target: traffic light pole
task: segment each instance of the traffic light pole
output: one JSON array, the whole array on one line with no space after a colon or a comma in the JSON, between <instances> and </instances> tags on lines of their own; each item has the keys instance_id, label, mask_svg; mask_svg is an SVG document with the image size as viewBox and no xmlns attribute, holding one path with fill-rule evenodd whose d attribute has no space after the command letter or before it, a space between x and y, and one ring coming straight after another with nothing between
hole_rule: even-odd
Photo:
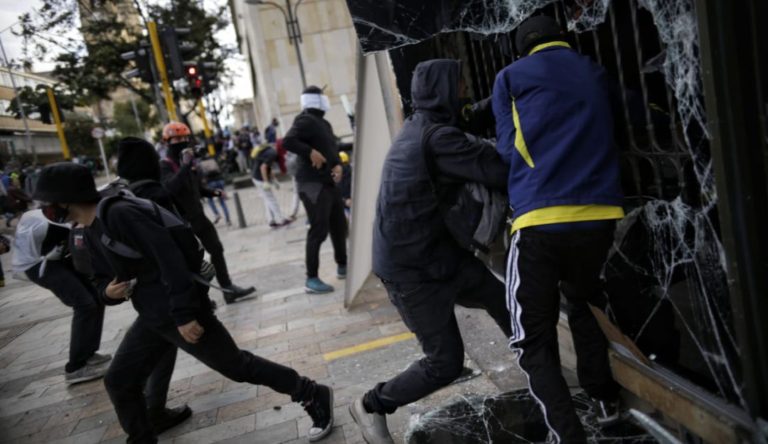
<instances>
[{"instance_id":1,"label":"traffic light pole","mask_svg":"<svg viewBox=\"0 0 768 444\"><path fill-rule=\"evenodd\" d=\"M201 96L198 100L198 105L199 113L203 123L204 133L206 139L206 143L208 152L212 157L216 154L215 149L211 141L212 135L209 125L208 120L206 116L204 103Z\"/></svg>"},{"instance_id":2,"label":"traffic light pole","mask_svg":"<svg viewBox=\"0 0 768 444\"><path fill-rule=\"evenodd\" d=\"M51 87L46 88L49 102L60 142L62 153L65 160L71 160L71 154L66 139L58 107L53 90Z\"/></svg>"},{"instance_id":3,"label":"traffic light pole","mask_svg":"<svg viewBox=\"0 0 768 444\"><path fill-rule=\"evenodd\" d=\"M176 122L178 119L175 104L173 98L173 94L171 90L165 63L164 56L159 37L156 22L152 21L147 23L148 29L156 66L162 84L162 88L169 119Z\"/></svg>"}]
</instances>

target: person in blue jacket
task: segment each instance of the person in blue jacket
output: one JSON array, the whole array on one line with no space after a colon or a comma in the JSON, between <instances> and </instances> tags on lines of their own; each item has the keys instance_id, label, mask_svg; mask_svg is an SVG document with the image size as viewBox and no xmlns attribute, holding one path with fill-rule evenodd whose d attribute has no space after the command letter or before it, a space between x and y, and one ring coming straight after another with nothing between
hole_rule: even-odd
<instances>
[{"instance_id":1,"label":"person in blue jacket","mask_svg":"<svg viewBox=\"0 0 768 444\"><path fill-rule=\"evenodd\" d=\"M586 443L585 431L575 412L568 387L561 373L557 333L561 292L568 302L568 317L577 356L577 372L580 384L595 401L598 423L605 424L618 420L618 386L612 378L607 355L607 341L588 305L602 306L601 270L612 242L615 221L623 217L618 151L614 144L612 111L605 71L587 57L579 54L564 40L561 29L551 17L537 16L524 21L517 30L516 46L521 58L497 74L493 88L492 105L496 120L497 150L510 168L508 184L509 202L513 212L513 239L508 258L507 300L512 322L510 346L516 353L520 368L528 375L531 392L542 408L554 442Z\"/></svg>"}]
</instances>

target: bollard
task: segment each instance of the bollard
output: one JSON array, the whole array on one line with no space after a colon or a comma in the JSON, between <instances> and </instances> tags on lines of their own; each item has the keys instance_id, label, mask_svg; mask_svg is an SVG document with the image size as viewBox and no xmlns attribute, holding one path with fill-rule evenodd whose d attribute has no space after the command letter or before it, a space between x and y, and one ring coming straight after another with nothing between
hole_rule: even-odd
<instances>
[{"instance_id":1,"label":"bollard","mask_svg":"<svg viewBox=\"0 0 768 444\"><path fill-rule=\"evenodd\" d=\"M238 192L234 192L233 195L239 224L239 228L246 228L246 223L245 218L242 207Z\"/></svg>"}]
</instances>

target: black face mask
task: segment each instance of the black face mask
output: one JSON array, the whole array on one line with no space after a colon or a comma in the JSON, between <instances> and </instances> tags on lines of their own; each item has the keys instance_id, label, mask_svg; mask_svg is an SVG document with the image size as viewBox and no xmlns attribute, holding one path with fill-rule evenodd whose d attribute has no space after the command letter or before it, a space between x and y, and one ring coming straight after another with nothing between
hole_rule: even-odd
<instances>
[{"instance_id":1,"label":"black face mask","mask_svg":"<svg viewBox=\"0 0 768 444\"><path fill-rule=\"evenodd\" d=\"M69 210L60 206L56 204L48 204L42 206L41 209L45 217L52 222L57 223L67 223L69 215Z\"/></svg>"},{"instance_id":2,"label":"black face mask","mask_svg":"<svg viewBox=\"0 0 768 444\"><path fill-rule=\"evenodd\" d=\"M189 141L185 141L183 142L179 142L168 145L168 149L170 154L172 158L177 159L179 158L183 150L189 147Z\"/></svg>"}]
</instances>

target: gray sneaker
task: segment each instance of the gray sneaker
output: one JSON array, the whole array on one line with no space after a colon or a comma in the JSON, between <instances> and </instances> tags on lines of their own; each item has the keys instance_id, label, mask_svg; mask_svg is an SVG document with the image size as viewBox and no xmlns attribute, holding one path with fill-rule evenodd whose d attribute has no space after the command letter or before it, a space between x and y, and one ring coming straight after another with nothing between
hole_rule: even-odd
<instances>
[{"instance_id":1,"label":"gray sneaker","mask_svg":"<svg viewBox=\"0 0 768 444\"><path fill-rule=\"evenodd\" d=\"M101 378L104 376L107 370L107 366L103 364L96 365L86 364L85 366L75 371L65 373L65 381L69 384L75 384L89 381Z\"/></svg>"},{"instance_id":2,"label":"gray sneaker","mask_svg":"<svg viewBox=\"0 0 768 444\"><path fill-rule=\"evenodd\" d=\"M109 362L112 358L113 357L109 354L105 354L95 353L86 361L87 364L94 365L100 365Z\"/></svg>"},{"instance_id":3,"label":"gray sneaker","mask_svg":"<svg viewBox=\"0 0 768 444\"><path fill-rule=\"evenodd\" d=\"M352 417L355 422L359 427L362 433L364 440L369 444L395 444L388 429L385 415L374 413L368 413L363 406L362 398L359 398L350 405L349 410Z\"/></svg>"}]
</instances>

